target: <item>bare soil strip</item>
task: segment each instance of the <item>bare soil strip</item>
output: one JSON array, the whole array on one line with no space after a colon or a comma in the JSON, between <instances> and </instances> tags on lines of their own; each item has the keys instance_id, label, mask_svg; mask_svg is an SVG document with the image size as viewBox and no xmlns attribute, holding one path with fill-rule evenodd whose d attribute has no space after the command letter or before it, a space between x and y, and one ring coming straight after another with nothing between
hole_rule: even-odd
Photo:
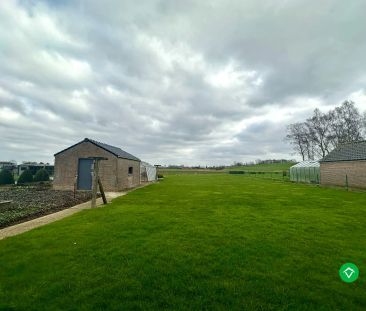
<instances>
[{"instance_id":1,"label":"bare soil strip","mask_svg":"<svg viewBox=\"0 0 366 311\"><path fill-rule=\"evenodd\" d=\"M0 240L12 236L20 234L33 229L53 222L59 220L76 213L82 210L91 208L91 202L89 201L77 205L70 208L65 209L55 213L50 214L28 221L8 227L0 230ZM107 192L106 195L108 202L117 197L125 195L129 192L133 191L139 188L146 186L147 184L144 185L125 192ZM102 198L97 198L97 207L103 204Z\"/></svg>"},{"instance_id":2,"label":"bare soil strip","mask_svg":"<svg viewBox=\"0 0 366 311\"><path fill-rule=\"evenodd\" d=\"M52 190L49 186L37 185L28 185L30 186L10 187L8 189L1 187L0 190L0 229L51 214L91 200L91 192L78 192L75 194L71 191L64 191ZM1 204L5 201L10 203Z\"/></svg>"}]
</instances>

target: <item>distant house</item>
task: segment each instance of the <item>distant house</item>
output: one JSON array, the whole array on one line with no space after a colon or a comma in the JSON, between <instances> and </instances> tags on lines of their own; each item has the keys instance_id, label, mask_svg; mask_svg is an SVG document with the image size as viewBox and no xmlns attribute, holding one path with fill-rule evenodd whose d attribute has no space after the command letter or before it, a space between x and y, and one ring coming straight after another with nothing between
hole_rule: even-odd
<instances>
[{"instance_id":1,"label":"distant house","mask_svg":"<svg viewBox=\"0 0 366 311\"><path fill-rule=\"evenodd\" d=\"M6 170L10 171L13 175L17 173L17 166L16 162L10 161L0 161L0 171L5 170Z\"/></svg>"},{"instance_id":2,"label":"distant house","mask_svg":"<svg viewBox=\"0 0 366 311\"><path fill-rule=\"evenodd\" d=\"M45 169L49 174L51 176L55 175L54 174L54 166L48 163L44 163L40 162L41 163L33 162L23 162L23 163L18 165L17 170L17 174L20 175L21 175L23 171L28 170L30 170L31 171L34 176L39 169Z\"/></svg>"},{"instance_id":3,"label":"distant house","mask_svg":"<svg viewBox=\"0 0 366 311\"><path fill-rule=\"evenodd\" d=\"M347 183L350 188L366 188L366 141L362 141L358 142L354 142L343 144L339 146L320 161L320 183L323 185L346 186Z\"/></svg>"},{"instance_id":4,"label":"distant house","mask_svg":"<svg viewBox=\"0 0 366 311\"><path fill-rule=\"evenodd\" d=\"M103 186L106 191L119 191L125 189L134 187L140 184L140 159L126 152L119 148L87 138L55 154L55 172L53 186L55 190L73 190L75 185L78 190L90 190L92 186L92 166L93 160L89 157L104 157L108 159L100 162L99 171L99 175L102 182Z\"/></svg>"}]
</instances>

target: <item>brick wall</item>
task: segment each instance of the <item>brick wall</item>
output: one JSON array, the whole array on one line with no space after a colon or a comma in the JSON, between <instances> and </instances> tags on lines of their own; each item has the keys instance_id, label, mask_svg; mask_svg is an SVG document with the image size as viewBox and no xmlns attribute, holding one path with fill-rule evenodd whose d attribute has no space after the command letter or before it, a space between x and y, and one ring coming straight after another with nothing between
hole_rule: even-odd
<instances>
[{"instance_id":1,"label":"brick wall","mask_svg":"<svg viewBox=\"0 0 366 311\"><path fill-rule=\"evenodd\" d=\"M87 158L93 156L107 157L108 160L100 162L99 173L105 191L116 191L136 186L139 184L139 179L135 178L137 173L139 178L139 169L135 168L135 166L139 168L140 162L122 159L118 159L117 157L101 148L89 142L82 142L76 146L61 153L55 156L55 172L53 184L54 189L59 190L73 190L76 176L78 171L78 164L79 158ZM128 176L128 166L134 166L134 173L132 176Z\"/></svg>"},{"instance_id":2,"label":"brick wall","mask_svg":"<svg viewBox=\"0 0 366 311\"><path fill-rule=\"evenodd\" d=\"M366 188L366 161L341 161L339 162L321 162L320 167L320 183L323 185L327 185L340 186L344 187L346 183L346 174L348 178L348 184L350 188Z\"/></svg>"},{"instance_id":3,"label":"brick wall","mask_svg":"<svg viewBox=\"0 0 366 311\"><path fill-rule=\"evenodd\" d=\"M118 189L121 190L135 187L139 185L140 183L140 162L126 159L123 159L119 158L117 162L118 168ZM134 168L132 174L128 174L128 168L130 167Z\"/></svg>"}]
</instances>

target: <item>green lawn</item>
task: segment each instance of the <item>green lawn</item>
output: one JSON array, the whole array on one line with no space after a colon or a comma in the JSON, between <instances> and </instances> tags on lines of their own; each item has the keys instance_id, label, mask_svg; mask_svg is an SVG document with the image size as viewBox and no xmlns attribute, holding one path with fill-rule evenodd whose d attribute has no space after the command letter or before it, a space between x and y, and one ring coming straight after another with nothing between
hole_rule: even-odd
<instances>
[{"instance_id":1,"label":"green lawn","mask_svg":"<svg viewBox=\"0 0 366 311\"><path fill-rule=\"evenodd\" d=\"M162 182L135 191L105 207L81 212L63 220L0 242L0 309L11 310L277 310L366 310L366 194L255 178L244 175L210 174L169 176ZM354 262L360 268L360 277L354 284L343 283L338 277L338 268L345 262Z\"/></svg>"}]
</instances>

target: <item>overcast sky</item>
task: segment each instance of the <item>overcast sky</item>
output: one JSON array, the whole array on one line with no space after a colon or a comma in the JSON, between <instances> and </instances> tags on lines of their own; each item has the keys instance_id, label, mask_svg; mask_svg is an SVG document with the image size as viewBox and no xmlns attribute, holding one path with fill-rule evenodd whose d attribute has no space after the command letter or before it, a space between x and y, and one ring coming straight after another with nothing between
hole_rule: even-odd
<instances>
[{"instance_id":1,"label":"overcast sky","mask_svg":"<svg viewBox=\"0 0 366 311\"><path fill-rule=\"evenodd\" d=\"M346 99L353 99L362 112L366 110L366 0L338 1L255 0L143 1L70 1L0 0L0 160L18 160L52 161L54 153L87 137L117 146L153 164L230 164L234 161L247 161L270 158L294 158L291 148L283 140L286 124L306 119L317 106L325 112Z\"/></svg>"}]
</instances>

